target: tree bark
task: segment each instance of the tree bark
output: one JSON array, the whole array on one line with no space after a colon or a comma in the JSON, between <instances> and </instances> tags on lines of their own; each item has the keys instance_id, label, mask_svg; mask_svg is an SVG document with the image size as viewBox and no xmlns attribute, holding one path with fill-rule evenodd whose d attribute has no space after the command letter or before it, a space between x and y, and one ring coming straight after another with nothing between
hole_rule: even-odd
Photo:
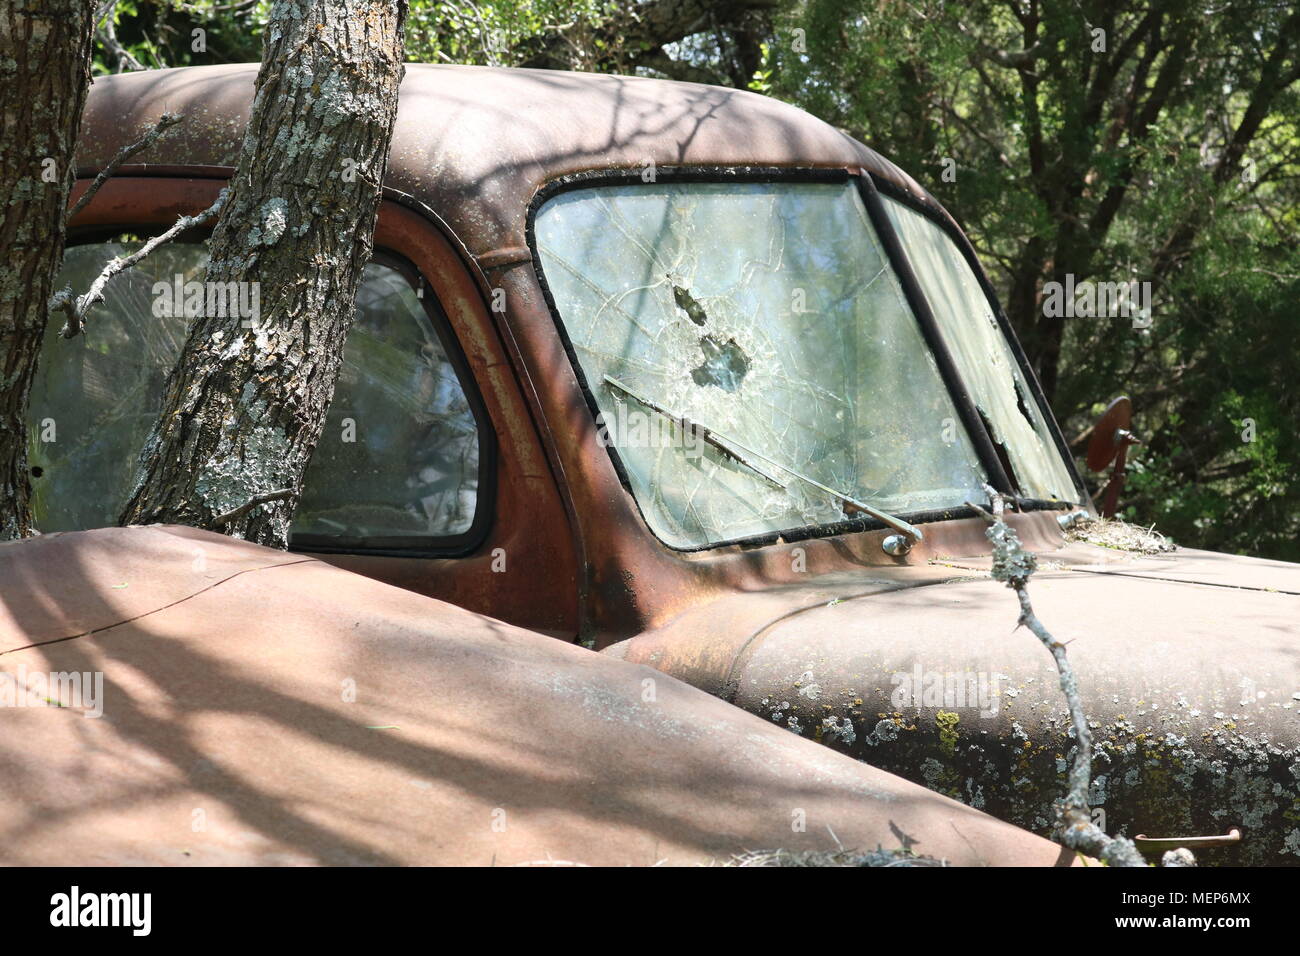
<instances>
[{"instance_id":1,"label":"tree bark","mask_svg":"<svg viewBox=\"0 0 1300 956\"><path fill-rule=\"evenodd\" d=\"M357 286L369 257L403 70L404 0L277 0L272 10L253 107L237 168L211 242L208 283L258 283L261 314L256 322L237 315L203 315L195 319L165 390L162 412L143 449L137 483L120 519L123 524L170 522L206 527L273 547L286 548L290 523L301 493L303 476L320 435L341 365L344 342L354 316Z\"/></svg>"},{"instance_id":2,"label":"tree bark","mask_svg":"<svg viewBox=\"0 0 1300 956\"><path fill-rule=\"evenodd\" d=\"M0 250L5 250L0 266L0 541L33 534L30 476L27 455L27 414L29 394L47 321L48 303L63 251L67 202L75 174L72 158L90 77L94 0L15 0L0 10Z\"/></svg>"}]
</instances>

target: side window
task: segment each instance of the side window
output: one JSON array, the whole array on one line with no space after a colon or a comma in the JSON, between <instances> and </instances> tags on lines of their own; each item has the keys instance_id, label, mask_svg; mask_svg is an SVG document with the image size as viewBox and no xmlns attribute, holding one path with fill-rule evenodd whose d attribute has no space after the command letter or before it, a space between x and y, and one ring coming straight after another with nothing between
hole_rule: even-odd
<instances>
[{"instance_id":1,"label":"side window","mask_svg":"<svg viewBox=\"0 0 1300 956\"><path fill-rule=\"evenodd\" d=\"M397 545L404 539L462 536L472 529L478 494L480 462L479 431L471 404L412 284L396 269L373 262L368 265L357 299L358 313L345 348L345 361L322 435L306 477L305 490L293 528L294 544L336 546L340 538L360 545L372 540Z\"/></svg>"},{"instance_id":2,"label":"side window","mask_svg":"<svg viewBox=\"0 0 1300 956\"><path fill-rule=\"evenodd\" d=\"M306 477L304 493L291 533L291 546L328 549L437 550L462 544L475 527L486 428L403 262L376 260L367 266L357 298L358 314L346 345L344 363L326 425ZM208 250L202 243L175 243L164 246L109 285L105 300L90 313L86 335L65 341L52 321L42 348L29 414L29 445L37 526L44 531L73 530L114 524L135 475L139 452L155 420L166 380L186 335L184 283L201 280ZM138 249L137 242L106 242L69 247L56 287L86 288L106 260Z\"/></svg>"}]
</instances>

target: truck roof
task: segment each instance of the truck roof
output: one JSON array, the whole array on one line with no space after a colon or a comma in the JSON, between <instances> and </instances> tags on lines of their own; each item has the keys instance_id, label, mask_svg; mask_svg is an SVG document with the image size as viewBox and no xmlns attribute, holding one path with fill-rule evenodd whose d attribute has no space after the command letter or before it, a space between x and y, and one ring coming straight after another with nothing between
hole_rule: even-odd
<instances>
[{"instance_id":1,"label":"truck roof","mask_svg":"<svg viewBox=\"0 0 1300 956\"><path fill-rule=\"evenodd\" d=\"M861 168L889 181L938 211L940 207L910 176L872 150L828 124L791 105L747 91L658 79L557 71L407 63L385 185L428 206L442 218L475 257L525 245L526 210L536 191L548 182L585 170L654 167L658 172L679 165ZM161 174L167 168L218 167L228 173L236 164L253 97L258 64L235 64L137 72L96 78L88 98L77 153L79 174L98 172L125 145L135 140L166 111L182 113L187 119L138 158L133 171L143 162Z\"/></svg>"}]
</instances>

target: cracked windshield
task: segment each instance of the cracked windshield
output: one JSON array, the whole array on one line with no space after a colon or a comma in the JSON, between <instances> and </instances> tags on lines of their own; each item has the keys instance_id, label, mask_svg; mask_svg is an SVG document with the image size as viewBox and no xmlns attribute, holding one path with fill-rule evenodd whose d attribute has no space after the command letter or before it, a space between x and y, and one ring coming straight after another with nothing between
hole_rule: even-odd
<instances>
[{"instance_id":1,"label":"cracked windshield","mask_svg":"<svg viewBox=\"0 0 1300 956\"><path fill-rule=\"evenodd\" d=\"M542 269L595 403L601 440L614 447L645 519L661 540L675 548L692 548L844 521L854 509L831 491L900 515L983 499L984 474L853 183L640 183L573 190L549 200L538 213L534 231Z\"/></svg>"}]
</instances>

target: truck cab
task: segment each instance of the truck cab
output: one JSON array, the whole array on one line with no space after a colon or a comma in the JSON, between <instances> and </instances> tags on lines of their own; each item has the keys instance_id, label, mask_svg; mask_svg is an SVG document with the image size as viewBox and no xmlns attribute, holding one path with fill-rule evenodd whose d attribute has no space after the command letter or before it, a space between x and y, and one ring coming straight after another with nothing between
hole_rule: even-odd
<instances>
[{"instance_id":1,"label":"truck cab","mask_svg":"<svg viewBox=\"0 0 1300 956\"><path fill-rule=\"evenodd\" d=\"M1289 564L1198 552L1142 556L1067 540L1071 517L1095 509L966 234L917 181L873 150L792 106L747 92L641 78L466 67L408 65L374 243L329 420L309 471L290 546L353 572L668 673L802 734L1038 832L1046 832L1073 745L1049 655L1015 628L1016 600L989 576L991 550L979 510L994 489L1013 504L1008 520L1045 567L1033 581L1041 615L1071 647L1101 750L1096 805L1122 833L1213 832L1244 825L1246 839L1222 853L1235 862L1295 862L1300 856L1300 669L1296 662L1300 570ZM195 232L163 247L113 284L79 340L60 341L52 328L30 404L37 525L49 532L114 524L186 330L187 287L203 278L206 236ZM96 79L78 147L80 192L122 147L169 110L187 120L107 183L71 226L61 285L84 286L106 259L210 204L232 174L251 103L256 65L173 69Z\"/></svg>"}]
</instances>

